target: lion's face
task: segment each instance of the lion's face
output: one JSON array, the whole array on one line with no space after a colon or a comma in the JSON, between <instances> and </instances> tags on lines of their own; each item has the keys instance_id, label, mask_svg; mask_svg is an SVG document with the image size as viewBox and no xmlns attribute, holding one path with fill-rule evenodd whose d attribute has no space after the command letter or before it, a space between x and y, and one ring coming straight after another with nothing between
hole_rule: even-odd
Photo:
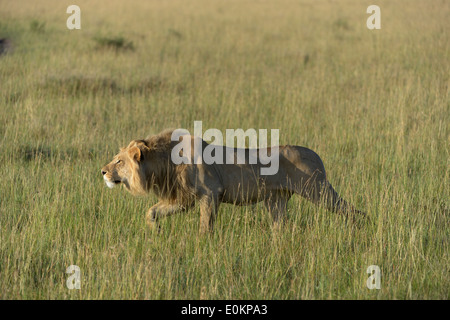
<instances>
[{"instance_id":1,"label":"lion's face","mask_svg":"<svg viewBox=\"0 0 450 320\"><path fill-rule=\"evenodd\" d=\"M102 174L106 184L109 188L113 188L117 185L121 183L125 185L129 190L132 183L133 173L136 173L139 167L142 158L142 154L138 144L136 141L132 141L128 147L121 150L113 159L110 163L101 169Z\"/></svg>"},{"instance_id":2,"label":"lion's face","mask_svg":"<svg viewBox=\"0 0 450 320\"><path fill-rule=\"evenodd\" d=\"M121 152L116 155L110 163L101 169L103 177L107 186L110 188L114 188L115 185L122 183L127 184L131 176L131 172L129 163L131 161L125 152Z\"/></svg>"}]
</instances>

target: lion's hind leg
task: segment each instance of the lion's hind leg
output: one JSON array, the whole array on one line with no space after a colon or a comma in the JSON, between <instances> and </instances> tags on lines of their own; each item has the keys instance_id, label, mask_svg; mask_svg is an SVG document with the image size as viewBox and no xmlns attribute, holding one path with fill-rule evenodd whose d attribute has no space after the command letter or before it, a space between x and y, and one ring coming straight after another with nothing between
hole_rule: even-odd
<instances>
[{"instance_id":1,"label":"lion's hind leg","mask_svg":"<svg viewBox=\"0 0 450 320\"><path fill-rule=\"evenodd\" d=\"M286 193L280 193L275 194L271 195L264 200L264 203L272 218L275 227L282 225L285 219L285 215L287 208L287 204L292 194Z\"/></svg>"}]
</instances>

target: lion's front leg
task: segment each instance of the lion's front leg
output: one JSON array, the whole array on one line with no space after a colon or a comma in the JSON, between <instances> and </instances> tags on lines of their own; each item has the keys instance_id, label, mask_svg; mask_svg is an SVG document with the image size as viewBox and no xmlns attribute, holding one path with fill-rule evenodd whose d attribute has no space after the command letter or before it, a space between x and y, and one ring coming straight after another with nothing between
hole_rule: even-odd
<instances>
[{"instance_id":1,"label":"lion's front leg","mask_svg":"<svg viewBox=\"0 0 450 320\"><path fill-rule=\"evenodd\" d=\"M214 224L219 204L218 200L211 196L203 196L200 201L200 233L205 234L213 231Z\"/></svg>"},{"instance_id":2,"label":"lion's front leg","mask_svg":"<svg viewBox=\"0 0 450 320\"><path fill-rule=\"evenodd\" d=\"M176 213L184 211L185 209L184 207L178 204L172 204L164 202L158 202L158 203L151 207L148 211L146 217L146 222L149 227L154 228L159 219L162 218L169 216Z\"/></svg>"}]
</instances>

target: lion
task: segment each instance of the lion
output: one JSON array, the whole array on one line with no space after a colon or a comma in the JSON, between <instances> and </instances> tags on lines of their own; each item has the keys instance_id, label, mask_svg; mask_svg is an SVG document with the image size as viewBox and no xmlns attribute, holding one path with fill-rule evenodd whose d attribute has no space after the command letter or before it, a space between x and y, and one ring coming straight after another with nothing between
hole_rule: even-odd
<instances>
[{"instance_id":1,"label":"lion","mask_svg":"<svg viewBox=\"0 0 450 320\"><path fill-rule=\"evenodd\" d=\"M248 205L263 201L272 218L274 224L278 225L284 220L287 204L293 194L297 194L317 205L322 204L329 210L347 215L356 213L365 216L363 212L356 209L339 196L327 180L324 166L319 156L313 151L305 147L290 145L267 148L266 152L279 152L279 169L274 175L261 175L261 168L268 167L259 161L255 163L231 164L203 163L185 163L175 164L171 158L172 151L179 141L172 141L173 128L141 140L133 140L115 156L112 161L100 170L107 186L111 188L121 183L131 194L147 194L152 191L158 198L159 202L151 207L146 214L146 223L153 228L159 219L191 209L197 201L200 206L200 233L212 232L220 203L230 203L236 205ZM180 140L187 138L193 146L195 139L200 139L202 151L210 144L200 138L184 135ZM231 148L235 156L243 149ZM246 156L255 149L244 149Z\"/></svg>"}]
</instances>

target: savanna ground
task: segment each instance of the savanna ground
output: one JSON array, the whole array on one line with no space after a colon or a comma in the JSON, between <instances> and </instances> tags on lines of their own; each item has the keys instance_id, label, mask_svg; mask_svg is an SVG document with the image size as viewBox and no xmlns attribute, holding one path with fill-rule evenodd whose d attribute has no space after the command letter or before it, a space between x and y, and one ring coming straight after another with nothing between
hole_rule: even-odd
<instances>
[{"instance_id":1,"label":"savanna ground","mask_svg":"<svg viewBox=\"0 0 450 320\"><path fill-rule=\"evenodd\" d=\"M73 1L0 1L0 38L10 39L9 52L0 56L0 299L439 299L449 299L449 142L450 6L448 1L376 1L381 9L381 30L366 29L367 10L372 1L107 1L75 1L81 8L82 29L70 31L66 28L67 8ZM163 220L161 234L147 231L143 214L157 199L153 196L135 198L120 188L106 189L99 170L122 147L132 139L145 137L168 127L193 129L193 120L202 120L204 128L280 129L280 143L303 145L316 151L323 159L332 185L345 198L369 214L371 221L357 227L342 218L297 197L289 202L288 222L280 232L272 231L269 214L259 205L252 207L222 206L213 236L199 237L199 209ZM381 290L368 290L366 267L377 264L382 270ZM66 268L73 264L81 268L81 290L68 290Z\"/></svg>"}]
</instances>

